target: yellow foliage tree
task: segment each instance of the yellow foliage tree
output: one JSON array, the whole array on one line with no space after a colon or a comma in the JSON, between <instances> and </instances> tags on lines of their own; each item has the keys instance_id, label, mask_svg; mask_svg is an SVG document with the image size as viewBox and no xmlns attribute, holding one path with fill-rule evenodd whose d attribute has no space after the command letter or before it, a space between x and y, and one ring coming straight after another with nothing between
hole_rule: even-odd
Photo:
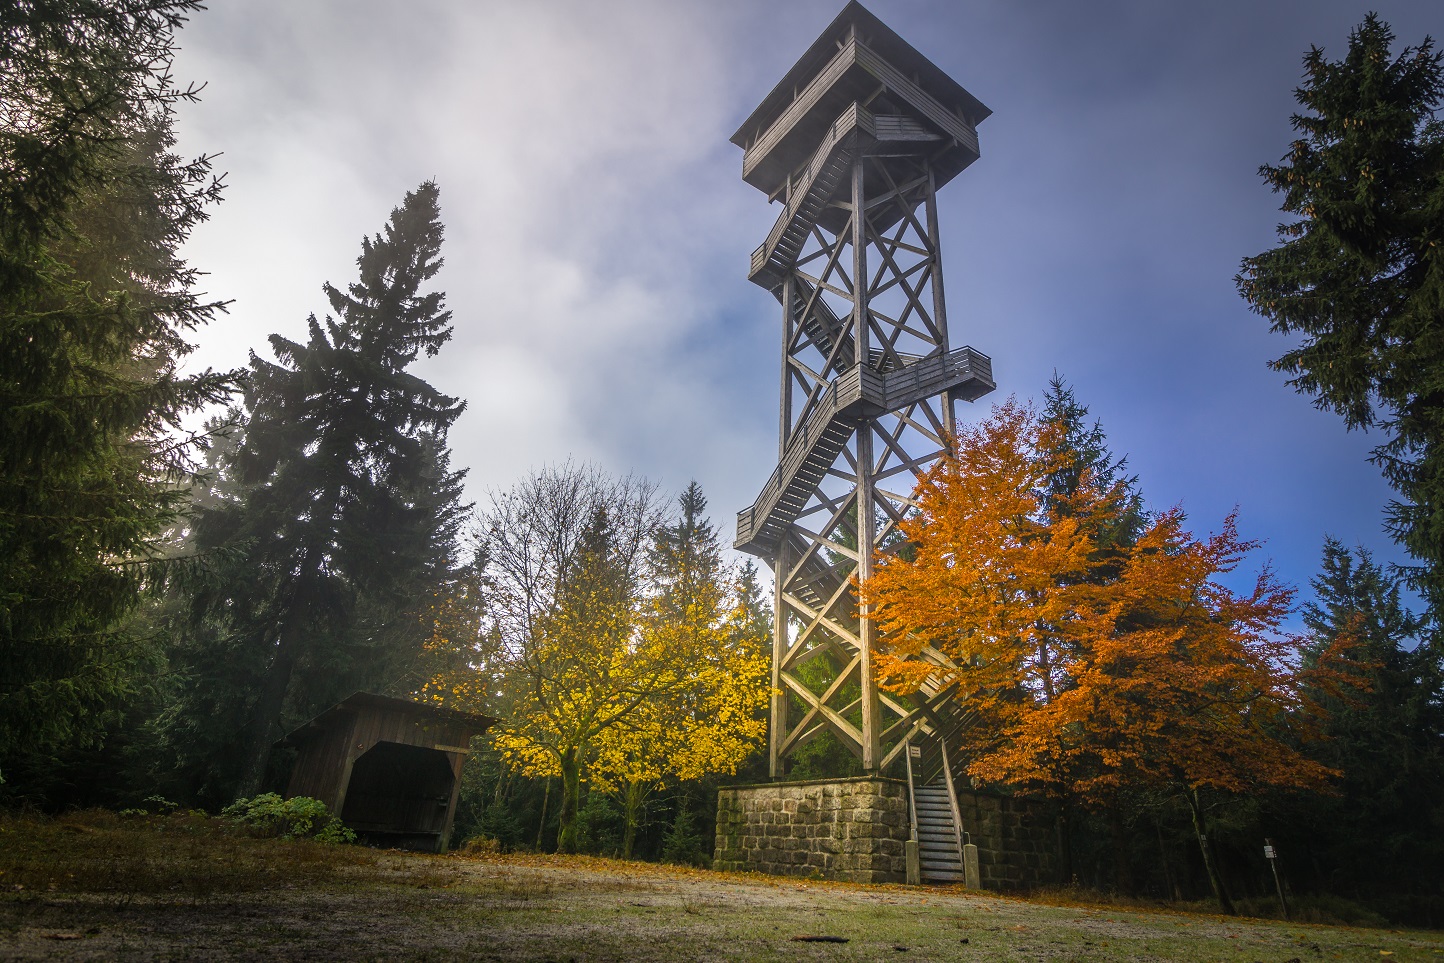
<instances>
[{"instance_id":1,"label":"yellow foliage tree","mask_svg":"<svg viewBox=\"0 0 1444 963\"><path fill-rule=\"evenodd\" d=\"M598 506L589 521L551 608L535 618L532 636L513 661L511 716L496 729L495 744L509 760L531 776L560 776L562 786L559 849L573 852L577 843L575 824L584 776L630 800L628 840L633 839L645 795L667 778L694 778L708 772L733 771L766 734L758 709L767 698L766 665L755 646L741 645L728 630L726 595L714 533L698 514L686 513L678 526L658 528L647 575L653 586L650 592L614 546L606 509ZM699 513L705 501L694 484L688 494Z\"/></svg>"},{"instance_id":2,"label":"yellow foliage tree","mask_svg":"<svg viewBox=\"0 0 1444 963\"><path fill-rule=\"evenodd\" d=\"M495 713L498 709L502 673L505 666L504 649L499 633L487 620L485 587L475 567L469 567L450 583L435 594L427 614L431 630L423 646L410 696L418 701L475 713Z\"/></svg>"},{"instance_id":3,"label":"yellow foliage tree","mask_svg":"<svg viewBox=\"0 0 1444 963\"><path fill-rule=\"evenodd\" d=\"M679 609L670 591L650 600L642 629L664 647L698 653L698 661L687 667L689 680L666 697L644 703L622 724L601 734L590 770L593 787L617 795L624 815L623 858L630 858L648 797L669 781L685 782L720 773L731 774L766 740L770 663L754 627L749 625L744 594L734 581L729 599L713 531L704 522L700 532L689 513L679 527L689 542L710 542L710 551L683 551L686 565L701 560L704 577L680 579L668 588L685 591L693 597Z\"/></svg>"}]
</instances>

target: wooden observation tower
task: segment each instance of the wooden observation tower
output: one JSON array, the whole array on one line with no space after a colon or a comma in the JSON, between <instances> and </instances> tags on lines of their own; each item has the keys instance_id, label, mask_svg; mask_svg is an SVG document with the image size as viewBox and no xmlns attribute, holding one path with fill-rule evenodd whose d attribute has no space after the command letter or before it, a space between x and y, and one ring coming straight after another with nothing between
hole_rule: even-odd
<instances>
[{"instance_id":1,"label":"wooden observation tower","mask_svg":"<svg viewBox=\"0 0 1444 963\"><path fill-rule=\"evenodd\" d=\"M937 772L948 769L945 743L965 720L946 692L928 686L908 699L879 692L874 677L875 626L858 608L849 580L871 576L873 553L902 545L897 522L905 516L916 482L936 460L954 429L954 401L975 400L994 389L989 357L949 339L935 193L979 157L976 127L991 111L858 3L853 1L840 13L731 138L745 153L742 178L783 207L765 242L752 253L749 278L774 294L781 304L782 335L779 463L752 506L738 515L736 548L763 558L774 571L776 593L770 762L772 776L784 776L787 756L823 732L832 732L873 773L887 768L912 745L908 764Z\"/></svg>"}]
</instances>

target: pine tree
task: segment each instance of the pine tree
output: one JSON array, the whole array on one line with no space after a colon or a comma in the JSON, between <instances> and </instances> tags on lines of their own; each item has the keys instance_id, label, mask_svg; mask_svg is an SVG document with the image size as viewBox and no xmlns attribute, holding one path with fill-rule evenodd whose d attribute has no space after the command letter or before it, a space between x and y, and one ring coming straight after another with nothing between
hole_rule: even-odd
<instances>
[{"instance_id":1,"label":"pine tree","mask_svg":"<svg viewBox=\"0 0 1444 963\"><path fill-rule=\"evenodd\" d=\"M1363 548L1351 551L1331 536L1324 542L1321 571L1311 580L1316 599L1303 607L1303 618L1309 634L1308 663L1318 677L1310 695L1323 712L1323 739L1309 749L1312 756L1341 774L1336 795L1310 797L1291 808L1288 825L1312 851L1315 865L1324 867L1330 889L1380 892L1437 887L1444 848L1444 671L1434 648L1418 644L1422 626L1403 604L1399 587ZM1336 830L1344 820L1354 828L1346 834Z\"/></svg>"},{"instance_id":2,"label":"pine tree","mask_svg":"<svg viewBox=\"0 0 1444 963\"><path fill-rule=\"evenodd\" d=\"M421 353L434 356L451 335L442 292L424 290L442 266L437 185L426 181L393 211L383 233L363 240L358 279L345 290L324 286L336 316L309 319L305 344L271 336L276 363L252 354L243 439L222 469L223 486L207 495L212 504L198 511L195 536L199 549L233 552L232 577L222 591L198 597L195 622L202 637L189 662L193 674L214 673L222 651L232 679L213 686L229 720L244 716L244 768L233 776L241 795L253 795L264 777L269 750L284 721L296 722L357 689L404 685L406 661L415 658L430 633L426 607L455 564L462 473L450 470L445 435L465 406L406 370Z\"/></svg>"},{"instance_id":3,"label":"pine tree","mask_svg":"<svg viewBox=\"0 0 1444 963\"><path fill-rule=\"evenodd\" d=\"M735 582L736 603L731 621L733 632L738 644L748 648L761 657L770 658L773 632L773 618L771 606L759 581L759 572L756 562L749 558L744 560L736 575Z\"/></svg>"},{"instance_id":4,"label":"pine tree","mask_svg":"<svg viewBox=\"0 0 1444 963\"><path fill-rule=\"evenodd\" d=\"M17 757L95 743L143 681L156 647L127 624L145 591L164 580L162 535L183 505L197 445L177 432L183 416L228 396L236 378L211 372L184 377L177 362L191 350L186 338L222 307L195 292L197 275L177 253L220 193L206 157L185 161L173 155L174 104L195 97L195 89L175 87L168 73L175 32L199 3L184 0L35 0L0 11L0 253L0 559L0 662L0 770Z\"/></svg>"},{"instance_id":5,"label":"pine tree","mask_svg":"<svg viewBox=\"0 0 1444 963\"><path fill-rule=\"evenodd\" d=\"M1100 419L1088 424L1089 408L1078 401L1074 390L1056 371L1044 395L1044 406L1040 416L1041 423L1053 427L1055 454L1044 479L1044 497L1042 507L1044 515L1056 519L1074 513L1073 505L1084 488L1119 501L1117 511L1109 514L1110 528L1094 533L1101 552L1124 549L1134 543L1145 526L1146 516L1136 476L1127 473L1127 458L1113 455Z\"/></svg>"},{"instance_id":6,"label":"pine tree","mask_svg":"<svg viewBox=\"0 0 1444 963\"><path fill-rule=\"evenodd\" d=\"M694 610L701 609L703 619L720 616L721 601L724 591L721 549L716 529L704 515L706 499L698 483L693 480L678 498L681 514L674 524L658 527L648 556L656 588L656 618L665 621L685 621L698 617Z\"/></svg>"},{"instance_id":7,"label":"pine tree","mask_svg":"<svg viewBox=\"0 0 1444 963\"><path fill-rule=\"evenodd\" d=\"M1373 450L1373 459L1401 498L1389 507L1389 526L1396 539L1422 564L1410 573L1439 617L1444 611L1444 127L1436 117L1444 91L1444 60L1429 38L1392 56L1393 35L1388 25L1371 13L1350 36L1346 55L1334 62L1315 47L1304 58L1306 78L1295 96L1305 110L1291 119L1298 136L1281 164L1261 167L1263 179L1285 198L1281 209L1295 218L1279 227L1280 246L1244 261L1236 283L1245 299L1280 334L1299 336L1302 342L1271 364L1294 377L1289 384L1314 397L1316 406L1341 414L1348 429L1381 427L1387 440Z\"/></svg>"}]
</instances>

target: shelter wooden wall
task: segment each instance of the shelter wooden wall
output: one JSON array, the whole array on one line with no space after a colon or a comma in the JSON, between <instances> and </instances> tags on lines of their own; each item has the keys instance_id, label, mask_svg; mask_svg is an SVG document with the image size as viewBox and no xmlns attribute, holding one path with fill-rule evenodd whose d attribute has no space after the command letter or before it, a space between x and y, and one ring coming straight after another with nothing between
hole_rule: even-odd
<instances>
[{"instance_id":1,"label":"shelter wooden wall","mask_svg":"<svg viewBox=\"0 0 1444 963\"><path fill-rule=\"evenodd\" d=\"M320 799L354 829L376 841L412 848L447 849L460 786L461 769L468 754L470 738L487 730L494 719L367 693L357 693L292 733L284 742L299 749L287 790L287 797L308 796Z\"/></svg>"}]
</instances>

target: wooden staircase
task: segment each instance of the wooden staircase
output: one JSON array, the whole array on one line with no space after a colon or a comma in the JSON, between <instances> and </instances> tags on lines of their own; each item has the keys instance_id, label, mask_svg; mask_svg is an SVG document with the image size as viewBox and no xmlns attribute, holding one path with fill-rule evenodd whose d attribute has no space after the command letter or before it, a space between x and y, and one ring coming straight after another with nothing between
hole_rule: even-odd
<instances>
[{"instance_id":1,"label":"wooden staircase","mask_svg":"<svg viewBox=\"0 0 1444 963\"><path fill-rule=\"evenodd\" d=\"M968 880L968 853L972 852L976 876L976 855L972 847L966 846L967 834L963 829L952 767L945 739L936 734L916 742L911 740L906 744L907 780L913 840L917 843L919 862L919 881L923 883L977 885L977 880Z\"/></svg>"},{"instance_id":2,"label":"wooden staircase","mask_svg":"<svg viewBox=\"0 0 1444 963\"><path fill-rule=\"evenodd\" d=\"M917 120L901 115L876 115L855 101L841 113L827 131L807 164L790 178L790 189L782 211L765 241L752 254L748 279L771 291L778 288L800 254L813 227L827 215L829 203L838 192L857 155L875 150L897 149L899 144L942 141L942 137ZM894 222L879 211L874 220L874 230L884 230Z\"/></svg>"},{"instance_id":3,"label":"wooden staircase","mask_svg":"<svg viewBox=\"0 0 1444 963\"><path fill-rule=\"evenodd\" d=\"M882 373L864 365L855 365L830 383L816 401L788 443L784 456L752 506L738 513L736 549L773 560L780 537L796 519L862 419L880 412L902 410L922 399L947 392L970 400L992 390L991 360L968 346L943 354L936 354Z\"/></svg>"},{"instance_id":4,"label":"wooden staircase","mask_svg":"<svg viewBox=\"0 0 1444 963\"><path fill-rule=\"evenodd\" d=\"M960 827L956 824L954 815L955 805L950 804L947 786L940 780L928 785L916 787L913 791L916 820L915 827L919 849L922 881L926 883L965 883L965 872L962 857Z\"/></svg>"}]
</instances>

